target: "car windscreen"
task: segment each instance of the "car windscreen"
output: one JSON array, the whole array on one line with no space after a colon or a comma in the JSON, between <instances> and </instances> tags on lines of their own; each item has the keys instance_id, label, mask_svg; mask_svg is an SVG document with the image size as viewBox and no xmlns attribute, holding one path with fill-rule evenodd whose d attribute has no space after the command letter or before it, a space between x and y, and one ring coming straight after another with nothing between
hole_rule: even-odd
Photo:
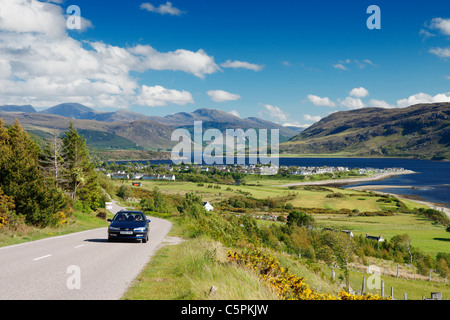
<instances>
[{"instance_id":1,"label":"car windscreen","mask_svg":"<svg viewBox=\"0 0 450 320\"><path fill-rule=\"evenodd\" d=\"M122 212L118 212L113 219L113 221L145 221L145 218L143 214L141 213Z\"/></svg>"}]
</instances>

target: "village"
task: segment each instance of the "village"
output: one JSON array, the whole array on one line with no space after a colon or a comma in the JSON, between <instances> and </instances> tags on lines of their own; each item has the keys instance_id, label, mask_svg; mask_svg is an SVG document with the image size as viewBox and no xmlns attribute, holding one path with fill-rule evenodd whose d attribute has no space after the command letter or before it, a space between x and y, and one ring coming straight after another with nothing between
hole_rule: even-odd
<instances>
[{"instance_id":1,"label":"village","mask_svg":"<svg viewBox=\"0 0 450 320\"><path fill-rule=\"evenodd\" d=\"M129 163L117 165L121 170L113 170L111 166L108 171L104 166L96 169L105 172L107 176L113 179L153 180L162 180L175 181L177 173L184 173L188 172L201 173L235 173L255 175L274 175L278 174L283 175L310 176L321 174L328 174L332 176L335 174L353 172L358 175L392 173L400 173L406 170L403 168L356 168L350 169L346 167L339 166L335 167L321 166L289 166L283 165L279 166L267 165L213 165L181 164L152 164Z\"/></svg>"}]
</instances>

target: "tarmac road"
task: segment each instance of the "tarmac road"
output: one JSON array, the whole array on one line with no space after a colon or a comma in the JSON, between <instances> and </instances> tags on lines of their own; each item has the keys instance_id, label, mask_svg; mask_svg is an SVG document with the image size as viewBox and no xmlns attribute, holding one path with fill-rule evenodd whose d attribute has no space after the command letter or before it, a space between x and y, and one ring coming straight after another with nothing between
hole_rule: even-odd
<instances>
[{"instance_id":1,"label":"tarmac road","mask_svg":"<svg viewBox=\"0 0 450 320\"><path fill-rule=\"evenodd\" d=\"M162 243L172 226L169 221L157 218L151 218L150 226L149 241L145 244L138 242L107 242L107 228L102 228L15 245L0 248L0 299L31 300L116 300L121 298L129 286ZM112 212L118 211L120 207L114 205Z\"/></svg>"}]
</instances>

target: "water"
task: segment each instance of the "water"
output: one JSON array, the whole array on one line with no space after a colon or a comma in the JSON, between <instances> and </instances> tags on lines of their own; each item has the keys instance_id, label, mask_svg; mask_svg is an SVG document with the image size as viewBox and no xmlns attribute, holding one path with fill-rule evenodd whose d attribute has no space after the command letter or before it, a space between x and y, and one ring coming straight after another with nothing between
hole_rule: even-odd
<instances>
[{"instance_id":1,"label":"water","mask_svg":"<svg viewBox=\"0 0 450 320\"><path fill-rule=\"evenodd\" d=\"M343 166L351 168L362 168L367 167L383 169L388 168L399 167L416 172L416 174L410 174L394 176L384 180L363 182L354 184L348 186L380 185L387 186L405 186L405 188L392 188L378 189L383 192L395 193L408 196L412 196L427 201L437 203L450 207L450 162L441 162L426 160L402 159L382 159L378 158L374 159L360 158L280 158L280 164L286 165L307 166ZM409 186L415 187L413 190Z\"/></svg>"},{"instance_id":2,"label":"water","mask_svg":"<svg viewBox=\"0 0 450 320\"><path fill-rule=\"evenodd\" d=\"M334 167L341 166L351 168L377 168L381 169L388 168L402 168L416 172L416 174L410 174L395 176L384 180L359 183L350 186L374 185L399 186L405 186L405 188L393 188L379 189L381 191L416 197L422 200L442 204L450 208L450 162L442 162L426 160L381 158L279 158L279 164L289 166L325 166ZM172 164L171 160L151 160L150 164ZM408 188L413 185L414 189Z\"/></svg>"}]
</instances>

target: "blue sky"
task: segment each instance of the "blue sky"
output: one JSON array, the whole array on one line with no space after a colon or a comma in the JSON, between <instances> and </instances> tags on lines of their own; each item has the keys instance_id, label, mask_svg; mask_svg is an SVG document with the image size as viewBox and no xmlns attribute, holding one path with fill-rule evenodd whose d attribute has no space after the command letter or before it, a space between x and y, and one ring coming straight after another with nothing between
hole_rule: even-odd
<instances>
[{"instance_id":1,"label":"blue sky","mask_svg":"<svg viewBox=\"0 0 450 320\"><path fill-rule=\"evenodd\" d=\"M402 107L421 102L450 101L450 5L448 1L291 1L244 1L188 0L96 1L74 0L44 2L19 0L7 0L8 4L0 4L0 86L0 104L31 104L39 108L63 102L79 102L100 110L123 108L151 115L162 115L201 108L217 108L244 117L255 116L282 124L307 126L333 112L365 107ZM81 8L82 30L68 30L66 24L68 17L66 10L71 4ZM369 30L365 22L371 15L365 11L373 3L381 9L381 30Z\"/></svg>"}]
</instances>

